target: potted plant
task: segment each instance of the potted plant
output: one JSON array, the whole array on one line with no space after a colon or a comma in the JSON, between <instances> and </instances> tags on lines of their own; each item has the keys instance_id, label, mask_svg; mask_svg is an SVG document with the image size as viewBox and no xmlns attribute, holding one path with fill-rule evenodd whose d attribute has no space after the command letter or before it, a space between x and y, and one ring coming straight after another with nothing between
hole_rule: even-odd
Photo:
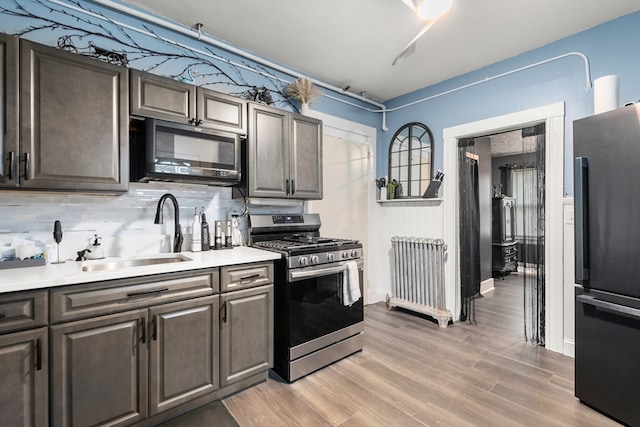
<instances>
[{"instance_id":1,"label":"potted plant","mask_svg":"<svg viewBox=\"0 0 640 427\"><path fill-rule=\"evenodd\" d=\"M308 111L308 104L322 93L317 89L312 81L306 78L299 77L293 82L288 85L285 90L285 94L299 102L301 106L300 112L305 115Z\"/></svg>"}]
</instances>

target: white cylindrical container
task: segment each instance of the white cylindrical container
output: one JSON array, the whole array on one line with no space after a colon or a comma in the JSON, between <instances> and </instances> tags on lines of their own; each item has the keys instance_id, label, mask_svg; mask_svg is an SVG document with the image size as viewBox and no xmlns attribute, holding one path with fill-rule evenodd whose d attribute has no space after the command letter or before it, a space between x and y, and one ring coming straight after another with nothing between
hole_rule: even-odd
<instances>
[{"instance_id":1,"label":"white cylindrical container","mask_svg":"<svg viewBox=\"0 0 640 427\"><path fill-rule=\"evenodd\" d=\"M597 114L612 110L619 108L619 77L616 75L607 75L594 80L593 90L594 88L594 114Z\"/></svg>"}]
</instances>

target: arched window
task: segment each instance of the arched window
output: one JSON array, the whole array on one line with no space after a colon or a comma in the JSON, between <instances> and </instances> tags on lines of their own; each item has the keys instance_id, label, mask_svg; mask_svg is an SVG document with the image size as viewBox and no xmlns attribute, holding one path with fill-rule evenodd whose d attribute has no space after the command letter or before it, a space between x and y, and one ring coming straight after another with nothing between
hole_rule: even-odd
<instances>
[{"instance_id":1,"label":"arched window","mask_svg":"<svg viewBox=\"0 0 640 427\"><path fill-rule=\"evenodd\" d=\"M416 122L403 125L393 136L389 150L389 180L395 180L402 185L403 197L422 197L430 182L433 172L432 168L433 148L433 135L426 125Z\"/></svg>"}]
</instances>

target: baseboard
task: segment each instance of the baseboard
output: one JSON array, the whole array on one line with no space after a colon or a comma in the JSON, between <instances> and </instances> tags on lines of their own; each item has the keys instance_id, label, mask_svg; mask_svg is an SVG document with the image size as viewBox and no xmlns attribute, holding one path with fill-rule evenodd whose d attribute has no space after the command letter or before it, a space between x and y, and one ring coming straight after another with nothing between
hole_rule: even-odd
<instances>
[{"instance_id":1,"label":"baseboard","mask_svg":"<svg viewBox=\"0 0 640 427\"><path fill-rule=\"evenodd\" d=\"M483 295L494 290L495 290L494 283L494 278L490 278L481 282L480 291L481 294Z\"/></svg>"},{"instance_id":2,"label":"baseboard","mask_svg":"<svg viewBox=\"0 0 640 427\"><path fill-rule=\"evenodd\" d=\"M570 357L575 357L575 344L574 340L566 338L565 338L563 342L563 354Z\"/></svg>"}]
</instances>

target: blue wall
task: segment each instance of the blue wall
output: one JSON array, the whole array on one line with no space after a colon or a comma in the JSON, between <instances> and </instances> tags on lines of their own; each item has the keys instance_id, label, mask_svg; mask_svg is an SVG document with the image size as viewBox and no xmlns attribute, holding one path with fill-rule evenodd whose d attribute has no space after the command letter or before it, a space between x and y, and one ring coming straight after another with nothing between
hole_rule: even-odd
<instances>
[{"instance_id":1,"label":"blue wall","mask_svg":"<svg viewBox=\"0 0 640 427\"><path fill-rule=\"evenodd\" d=\"M435 168L442 168L443 159L442 140L443 129L463 124L558 102L565 102L566 116L564 190L565 195L573 195L572 138L572 121L593 114L593 88L585 92L585 74L583 62L577 55L566 58L503 77L389 113L388 120L389 132L378 131L378 143L377 176L387 175L388 162L385 155L394 132L404 124L415 121L426 124L433 131L435 142ZM570 52L581 52L589 58L592 80L612 73L620 77L620 104L640 101L640 12L636 12L504 61L388 101L387 108L391 109L459 87Z\"/></svg>"}]
</instances>

